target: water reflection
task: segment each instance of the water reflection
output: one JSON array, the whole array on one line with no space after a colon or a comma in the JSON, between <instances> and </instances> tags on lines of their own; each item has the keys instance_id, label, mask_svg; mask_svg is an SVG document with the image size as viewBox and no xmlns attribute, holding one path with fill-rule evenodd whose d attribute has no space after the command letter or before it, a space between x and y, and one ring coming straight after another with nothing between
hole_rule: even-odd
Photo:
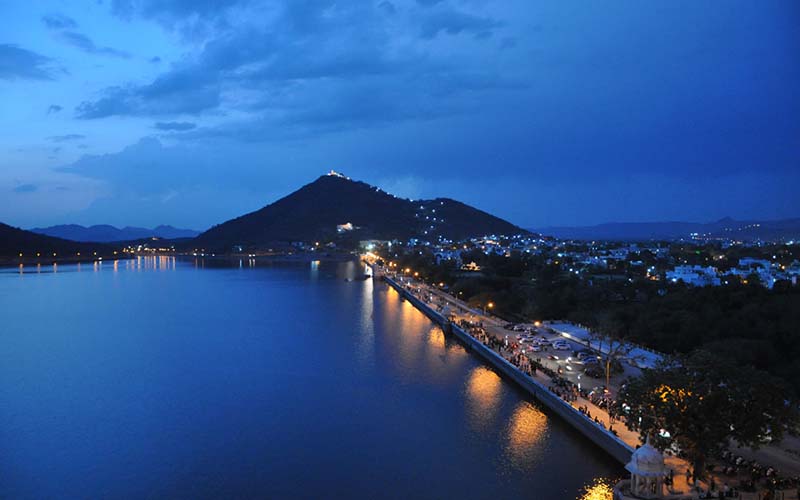
<instances>
[{"instance_id":1,"label":"water reflection","mask_svg":"<svg viewBox=\"0 0 800 500\"><path fill-rule=\"evenodd\" d=\"M599 478L594 481L592 485L585 487L582 493L577 498L577 500L612 500L613 496L613 487L607 479Z\"/></svg>"},{"instance_id":2,"label":"water reflection","mask_svg":"<svg viewBox=\"0 0 800 500\"><path fill-rule=\"evenodd\" d=\"M486 430L493 422L497 414L500 398L502 380L495 372L482 366L478 366L472 370L466 383L467 403L467 414L470 424L478 430Z\"/></svg>"},{"instance_id":3,"label":"water reflection","mask_svg":"<svg viewBox=\"0 0 800 500\"><path fill-rule=\"evenodd\" d=\"M542 444L546 435L548 423L546 415L527 401L521 401L517 406L511 418L508 429L508 440L506 452L512 465L524 471L534 465L542 456Z\"/></svg>"},{"instance_id":4,"label":"water reflection","mask_svg":"<svg viewBox=\"0 0 800 500\"><path fill-rule=\"evenodd\" d=\"M428 346L434 349L443 350L445 349L446 345L444 332L439 328L432 328L427 337Z\"/></svg>"},{"instance_id":5,"label":"water reflection","mask_svg":"<svg viewBox=\"0 0 800 500\"><path fill-rule=\"evenodd\" d=\"M364 281L361 288L360 326L360 333L357 347L358 359L362 367L370 367L374 361L374 346L375 342L374 321L374 287L373 280L369 279ZM312 273L314 269L314 262L312 262Z\"/></svg>"}]
</instances>

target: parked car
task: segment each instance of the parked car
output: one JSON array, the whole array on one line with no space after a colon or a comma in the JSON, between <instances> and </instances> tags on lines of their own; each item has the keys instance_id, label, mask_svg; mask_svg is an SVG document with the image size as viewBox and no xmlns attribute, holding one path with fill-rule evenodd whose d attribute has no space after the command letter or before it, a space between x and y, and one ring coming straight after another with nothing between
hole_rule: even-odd
<instances>
[{"instance_id":1,"label":"parked car","mask_svg":"<svg viewBox=\"0 0 800 500\"><path fill-rule=\"evenodd\" d=\"M572 349L568 346L570 345L559 343L555 343L557 344L553 344L554 349L559 350L568 350Z\"/></svg>"},{"instance_id":2,"label":"parked car","mask_svg":"<svg viewBox=\"0 0 800 500\"><path fill-rule=\"evenodd\" d=\"M584 373L588 376L595 378L601 378L605 376L605 371L597 364L591 364L584 369Z\"/></svg>"}]
</instances>

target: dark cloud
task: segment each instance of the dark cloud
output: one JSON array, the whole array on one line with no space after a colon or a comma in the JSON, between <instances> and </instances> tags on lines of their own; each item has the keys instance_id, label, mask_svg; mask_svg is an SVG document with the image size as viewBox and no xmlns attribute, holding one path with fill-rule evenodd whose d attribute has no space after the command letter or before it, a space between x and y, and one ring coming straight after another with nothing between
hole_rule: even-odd
<instances>
[{"instance_id":1,"label":"dark cloud","mask_svg":"<svg viewBox=\"0 0 800 500\"><path fill-rule=\"evenodd\" d=\"M502 25L501 23L488 17L484 17L454 10L442 10L431 14L426 17L422 23L421 28L421 36L427 39L431 39L443 32L450 35L457 35L462 33L471 34L479 38L486 38L492 35L494 30Z\"/></svg>"},{"instance_id":2,"label":"dark cloud","mask_svg":"<svg viewBox=\"0 0 800 500\"><path fill-rule=\"evenodd\" d=\"M149 84L133 84L105 89L99 99L82 102L77 109L78 118L93 119L117 115L160 116L200 113L215 110L225 101L243 112L266 114L262 122L308 123L317 118L327 129L339 115L342 126L362 126L366 123L421 115L432 116L451 113L449 97L438 89L445 87L454 95L476 89L474 81L482 80L481 88L491 88L491 79L502 80L478 63L474 69L456 68L454 62L427 54L414 45L416 24L404 27L410 34L405 46L397 47L387 28L386 9L394 6L388 2L376 3L364 1L338 2L331 0L293 0L284 2L276 15L261 27L246 26L233 30L223 28L205 44L199 54L176 65ZM431 12L425 10L426 32L432 38L442 31L450 33L468 32L478 36L488 34L500 24L487 18L446 10ZM193 3L176 2L162 7L166 13L184 12L191 7L196 15L219 15L231 4L224 4L221 9L206 9ZM156 15L154 5L146 2L132 5L139 15ZM358 102L359 92L363 103L351 107L351 116L335 102ZM437 91L439 100L430 98Z\"/></svg>"},{"instance_id":3,"label":"dark cloud","mask_svg":"<svg viewBox=\"0 0 800 500\"><path fill-rule=\"evenodd\" d=\"M425 7L430 7L442 2L442 0L416 0L417 3Z\"/></svg>"},{"instance_id":4,"label":"dark cloud","mask_svg":"<svg viewBox=\"0 0 800 500\"><path fill-rule=\"evenodd\" d=\"M25 79L48 80L52 79L52 72L49 66L51 59L34 52L24 49L12 44L0 44L0 79L10 80L21 79Z\"/></svg>"},{"instance_id":5,"label":"dark cloud","mask_svg":"<svg viewBox=\"0 0 800 500\"><path fill-rule=\"evenodd\" d=\"M78 134L67 134L65 135L48 136L47 139L52 142L65 142L74 141L83 139L87 136Z\"/></svg>"},{"instance_id":6,"label":"dark cloud","mask_svg":"<svg viewBox=\"0 0 800 500\"><path fill-rule=\"evenodd\" d=\"M57 113L64 109L61 105L51 104L47 109L47 114Z\"/></svg>"},{"instance_id":7,"label":"dark cloud","mask_svg":"<svg viewBox=\"0 0 800 500\"><path fill-rule=\"evenodd\" d=\"M148 85L139 86L131 85L124 87L112 87L104 90L101 98L95 101L85 101L76 108L76 117L80 119L95 119L118 115L147 116L160 116L184 114L196 114L206 110L216 108L220 102L220 90L217 76L212 73L200 72L192 68L182 70L174 70L163 75Z\"/></svg>"},{"instance_id":8,"label":"dark cloud","mask_svg":"<svg viewBox=\"0 0 800 500\"><path fill-rule=\"evenodd\" d=\"M98 46L87 36L83 34L71 31L66 31L59 34L59 36L64 42L85 52L92 54L103 55L127 59L131 57L129 53L109 47L104 47Z\"/></svg>"},{"instance_id":9,"label":"dark cloud","mask_svg":"<svg viewBox=\"0 0 800 500\"><path fill-rule=\"evenodd\" d=\"M187 131L196 128L196 124L189 122L158 122L153 126L157 129L165 131Z\"/></svg>"},{"instance_id":10,"label":"dark cloud","mask_svg":"<svg viewBox=\"0 0 800 500\"><path fill-rule=\"evenodd\" d=\"M67 16L60 14L50 14L42 17L42 21L47 28L52 30L69 29L74 29L78 26L76 22L71 18Z\"/></svg>"},{"instance_id":11,"label":"dark cloud","mask_svg":"<svg viewBox=\"0 0 800 500\"><path fill-rule=\"evenodd\" d=\"M155 56L149 59L149 61L150 63L157 64L161 62L162 61L160 57L159 56Z\"/></svg>"},{"instance_id":12,"label":"dark cloud","mask_svg":"<svg viewBox=\"0 0 800 500\"><path fill-rule=\"evenodd\" d=\"M34 192L38 190L38 186L33 184L21 184L13 189L13 192L18 194L25 193L30 193Z\"/></svg>"}]
</instances>

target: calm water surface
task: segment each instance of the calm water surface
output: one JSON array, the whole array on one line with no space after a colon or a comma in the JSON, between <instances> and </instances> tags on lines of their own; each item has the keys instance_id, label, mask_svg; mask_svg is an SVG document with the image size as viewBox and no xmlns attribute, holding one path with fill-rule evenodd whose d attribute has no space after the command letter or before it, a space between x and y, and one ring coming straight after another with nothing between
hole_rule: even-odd
<instances>
[{"instance_id":1,"label":"calm water surface","mask_svg":"<svg viewBox=\"0 0 800 500\"><path fill-rule=\"evenodd\" d=\"M597 478L618 478L623 472L614 461L478 361L381 282L345 282L361 268L355 263L253 264L176 261L171 258L146 258L113 263L32 267L0 270L0 498L346 498L507 498L572 499Z\"/></svg>"}]
</instances>

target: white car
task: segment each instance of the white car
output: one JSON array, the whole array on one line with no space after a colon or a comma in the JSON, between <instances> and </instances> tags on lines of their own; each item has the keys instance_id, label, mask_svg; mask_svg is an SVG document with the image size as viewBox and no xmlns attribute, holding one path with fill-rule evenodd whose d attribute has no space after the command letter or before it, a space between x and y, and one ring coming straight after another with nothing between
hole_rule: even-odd
<instances>
[{"instance_id":1,"label":"white car","mask_svg":"<svg viewBox=\"0 0 800 500\"><path fill-rule=\"evenodd\" d=\"M553 347L555 350L569 350L571 349L569 345L565 343L555 343L554 342Z\"/></svg>"}]
</instances>

